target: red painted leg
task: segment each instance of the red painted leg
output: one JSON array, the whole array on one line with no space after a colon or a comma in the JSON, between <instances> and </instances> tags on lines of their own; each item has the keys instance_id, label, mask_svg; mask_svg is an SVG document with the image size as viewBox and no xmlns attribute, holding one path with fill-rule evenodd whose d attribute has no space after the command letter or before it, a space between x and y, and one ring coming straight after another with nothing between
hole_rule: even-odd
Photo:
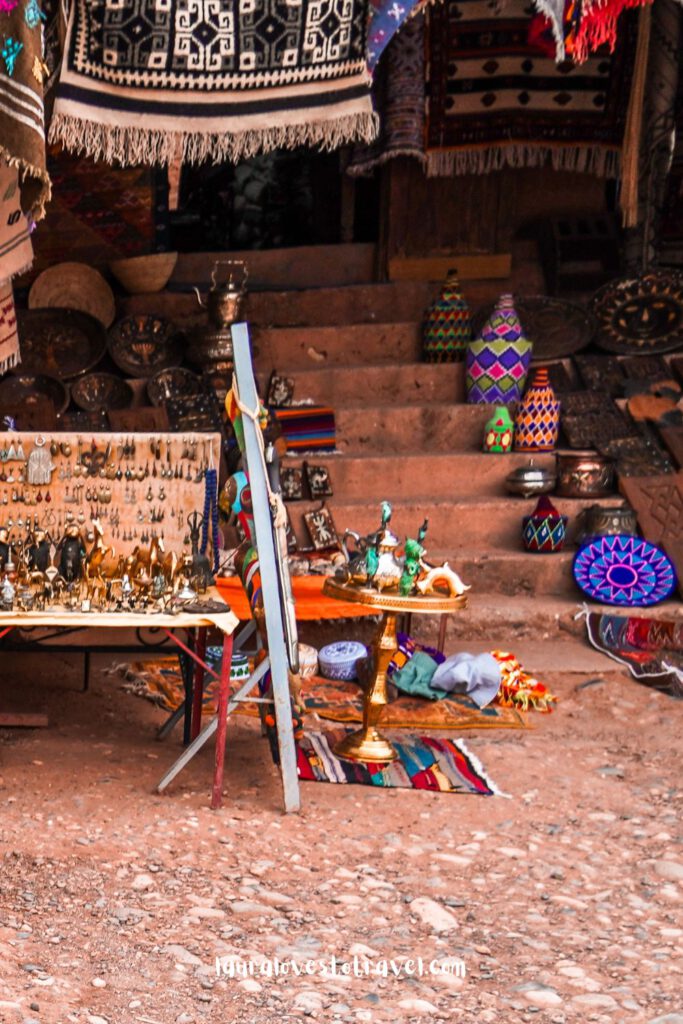
<instances>
[{"instance_id":1,"label":"red painted leg","mask_svg":"<svg viewBox=\"0 0 683 1024\"><path fill-rule=\"evenodd\" d=\"M222 800L225 748L226 744L227 722L230 681L230 674L233 646L233 636L225 634L224 638L217 709L217 720L215 758L215 766L211 804L212 809L220 808Z\"/></svg>"},{"instance_id":2,"label":"red painted leg","mask_svg":"<svg viewBox=\"0 0 683 1024\"><path fill-rule=\"evenodd\" d=\"M193 689L193 698L191 740L195 740L201 729L201 723L203 700L205 673L204 663L206 654L206 647L207 627L200 627L197 631L196 645L195 652L198 659L195 664L195 669Z\"/></svg>"}]
</instances>

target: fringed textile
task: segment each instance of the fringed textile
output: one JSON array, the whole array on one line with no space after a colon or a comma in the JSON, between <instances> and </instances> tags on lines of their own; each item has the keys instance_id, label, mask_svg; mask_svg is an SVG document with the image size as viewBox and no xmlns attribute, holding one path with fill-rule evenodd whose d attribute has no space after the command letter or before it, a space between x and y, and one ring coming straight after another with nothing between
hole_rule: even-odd
<instances>
[{"instance_id":1,"label":"fringed textile","mask_svg":"<svg viewBox=\"0 0 683 1024\"><path fill-rule=\"evenodd\" d=\"M353 176L370 175L376 168L397 157L407 156L425 162L424 143L425 111L424 56L424 17L420 14L410 19L391 42L375 77L373 92L380 122L380 131L377 139L369 145L356 144L346 172Z\"/></svg>"},{"instance_id":2,"label":"fringed textile","mask_svg":"<svg viewBox=\"0 0 683 1024\"><path fill-rule=\"evenodd\" d=\"M629 39L624 39L614 55L589 59L581 68L566 62L558 67L542 46L529 41L529 21L524 0L509 0L501 15L493 14L485 0L449 0L428 10L429 41L427 129L427 172L433 176L488 173L505 167L538 167L549 163L554 169L590 173L604 178L618 175L628 96L623 83L627 82L633 57Z\"/></svg>"},{"instance_id":3,"label":"fringed textile","mask_svg":"<svg viewBox=\"0 0 683 1024\"><path fill-rule=\"evenodd\" d=\"M405 0L401 3L396 0L370 0L370 7L368 29L367 61L369 70L374 71L381 56L395 35L404 24L408 23L412 16L425 7L432 0Z\"/></svg>"},{"instance_id":4,"label":"fringed textile","mask_svg":"<svg viewBox=\"0 0 683 1024\"><path fill-rule=\"evenodd\" d=\"M50 179L46 169L45 139L46 125L44 99L46 82L49 77L49 68L44 59L43 28L48 16L36 0L22 0L21 3L5 3L0 12L2 31L0 35L0 158L18 170L21 192L21 204L23 211L36 221L42 218L51 192Z\"/></svg>"},{"instance_id":5,"label":"fringed textile","mask_svg":"<svg viewBox=\"0 0 683 1024\"><path fill-rule=\"evenodd\" d=\"M181 0L132 0L124 6L113 0L75 0L70 20L50 139L62 142L67 149L123 165L238 160L269 150L307 145L331 149L356 140L371 141L378 129L370 98L370 77L365 64L366 8L362 0L332 0L323 7L315 0L282 5L272 0L189 5Z\"/></svg>"},{"instance_id":6,"label":"fringed textile","mask_svg":"<svg viewBox=\"0 0 683 1024\"><path fill-rule=\"evenodd\" d=\"M590 55L606 44L613 53L617 44L617 23L622 12L628 9L642 7L653 2L650 0L581 0L580 19L574 43L573 52L574 60L579 63L586 61Z\"/></svg>"},{"instance_id":7,"label":"fringed textile","mask_svg":"<svg viewBox=\"0 0 683 1024\"><path fill-rule=\"evenodd\" d=\"M28 270L32 264L33 254L28 221L21 208L19 181L17 168L0 162L0 281L7 280Z\"/></svg>"},{"instance_id":8,"label":"fringed textile","mask_svg":"<svg viewBox=\"0 0 683 1024\"><path fill-rule=\"evenodd\" d=\"M19 341L17 331L17 322L11 281L0 281L0 376L19 363Z\"/></svg>"}]
</instances>

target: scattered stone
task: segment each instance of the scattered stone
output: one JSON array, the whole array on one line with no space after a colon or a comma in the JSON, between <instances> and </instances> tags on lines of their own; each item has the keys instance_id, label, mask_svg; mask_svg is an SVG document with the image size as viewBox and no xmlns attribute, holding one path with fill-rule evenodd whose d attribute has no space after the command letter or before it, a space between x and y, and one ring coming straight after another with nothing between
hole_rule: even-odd
<instances>
[{"instance_id":1,"label":"scattered stone","mask_svg":"<svg viewBox=\"0 0 683 1024\"><path fill-rule=\"evenodd\" d=\"M131 888L135 891L144 891L154 886L154 880L151 875L144 873L136 875L131 884Z\"/></svg>"},{"instance_id":2,"label":"scattered stone","mask_svg":"<svg viewBox=\"0 0 683 1024\"><path fill-rule=\"evenodd\" d=\"M618 1008L618 1004L614 998L606 994L596 993L588 993L573 997L571 1001L573 1006L590 1009L597 1009L612 1010Z\"/></svg>"},{"instance_id":3,"label":"scattered stone","mask_svg":"<svg viewBox=\"0 0 683 1024\"><path fill-rule=\"evenodd\" d=\"M673 861L664 860L656 863L654 869L656 874L668 881L683 882L683 864Z\"/></svg>"},{"instance_id":4,"label":"scattered stone","mask_svg":"<svg viewBox=\"0 0 683 1024\"><path fill-rule=\"evenodd\" d=\"M410 909L419 916L424 923L428 925L435 931L440 933L458 928L459 924L455 916L438 903L426 897L417 897L410 902Z\"/></svg>"},{"instance_id":5,"label":"scattered stone","mask_svg":"<svg viewBox=\"0 0 683 1024\"><path fill-rule=\"evenodd\" d=\"M170 944L163 947L163 952L173 957L176 962L191 966L197 966L202 965L203 961L197 956L189 951L181 945L175 944Z\"/></svg>"},{"instance_id":6,"label":"scattered stone","mask_svg":"<svg viewBox=\"0 0 683 1024\"><path fill-rule=\"evenodd\" d=\"M647 1024L683 1024L683 1011L679 1012L668 1013L662 1016L659 1016L648 1021Z\"/></svg>"},{"instance_id":7,"label":"scattered stone","mask_svg":"<svg viewBox=\"0 0 683 1024\"><path fill-rule=\"evenodd\" d=\"M437 1007L429 1001L417 998L408 998L399 1001L398 1006L406 1011L419 1014L429 1014L438 1012Z\"/></svg>"},{"instance_id":8,"label":"scattered stone","mask_svg":"<svg viewBox=\"0 0 683 1024\"><path fill-rule=\"evenodd\" d=\"M259 982L252 978L245 978L238 983L238 987L247 992L254 993L262 991L262 986Z\"/></svg>"}]
</instances>

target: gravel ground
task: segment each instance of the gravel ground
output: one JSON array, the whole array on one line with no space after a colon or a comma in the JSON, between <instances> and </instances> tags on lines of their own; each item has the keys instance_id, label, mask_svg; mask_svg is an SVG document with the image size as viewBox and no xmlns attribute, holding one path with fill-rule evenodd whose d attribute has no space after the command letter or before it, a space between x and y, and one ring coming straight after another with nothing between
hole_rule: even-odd
<instances>
[{"instance_id":1,"label":"gravel ground","mask_svg":"<svg viewBox=\"0 0 683 1024\"><path fill-rule=\"evenodd\" d=\"M257 728L242 718L229 726L225 805L220 813L208 810L213 751L205 749L163 797L152 788L179 750L179 736L158 744L153 737L163 713L121 691L119 680L94 669L91 691L81 695L77 666L56 656L13 663L4 673L3 704L12 693L27 708L49 711L49 729L0 732L0 1021L15 1024L185 1024L207 1021L259 1024L276 1020L347 1022L455 1021L556 1024L683 1023L683 856L681 823L681 703L638 685L617 671L594 683L561 673L547 680L562 699L553 715L535 715L531 731L468 733L467 742L509 800L304 783L301 815L281 815L279 780ZM220 971L237 964L236 977L216 974Z\"/></svg>"}]
</instances>

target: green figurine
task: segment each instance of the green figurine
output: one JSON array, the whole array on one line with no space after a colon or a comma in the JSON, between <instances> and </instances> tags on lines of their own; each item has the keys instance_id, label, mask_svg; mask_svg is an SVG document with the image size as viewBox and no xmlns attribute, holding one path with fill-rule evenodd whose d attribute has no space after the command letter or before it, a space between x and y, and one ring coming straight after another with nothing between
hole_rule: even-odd
<instances>
[{"instance_id":1,"label":"green figurine","mask_svg":"<svg viewBox=\"0 0 683 1024\"><path fill-rule=\"evenodd\" d=\"M418 532L417 540L406 538L405 549L405 557L403 570L399 583L399 593L403 596L410 596L414 591L417 576L421 569L421 561L427 551L422 544L427 532L428 521L426 518Z\"/></svg>"},{"instance_id":2,"label":"green figurine","mask_svg":"<svg viewBox=\"0 0 683 1024\"><path fill-rule=\"evenodd\" d=\"M376 575L379 567L380 559L380 547L387 533L387 529L392 515L392 507L389 502L383 501L381 505L381 525L374 537L374 544L368 546L365 556L365 567L368 582L372 581Z\"/></svg>"}]
</instances>

